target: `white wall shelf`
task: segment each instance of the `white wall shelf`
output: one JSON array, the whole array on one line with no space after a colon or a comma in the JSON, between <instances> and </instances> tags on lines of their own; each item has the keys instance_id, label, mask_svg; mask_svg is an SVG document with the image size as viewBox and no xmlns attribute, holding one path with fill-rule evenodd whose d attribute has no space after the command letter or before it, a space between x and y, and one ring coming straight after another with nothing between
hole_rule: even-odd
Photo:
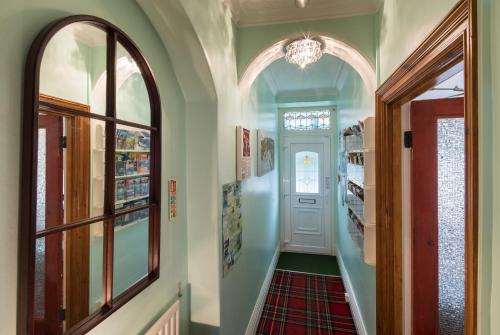
<instances>
[{"instance_id":1,"label":"white wall shelf","mask_svg":"<svg viewBox=\"0 0 500 335\"><path fill-rule=\"evenodd\" d=\"M341 134L341 152L342 166L343 198L348 209L348 230L365 263L375 266L376 262L376 230L375 179L375 117L368 117L354 125L343 130Z\"/></svg>"}]
</instances>

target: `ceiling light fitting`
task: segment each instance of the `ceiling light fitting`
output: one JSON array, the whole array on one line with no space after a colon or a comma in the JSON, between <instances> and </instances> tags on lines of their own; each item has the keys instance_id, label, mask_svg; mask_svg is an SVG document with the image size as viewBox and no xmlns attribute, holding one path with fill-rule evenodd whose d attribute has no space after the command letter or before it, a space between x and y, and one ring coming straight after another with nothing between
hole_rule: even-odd
<instances>
[{"instance_id":1,"label":"ceiling light fitting","mask_svg":"<svg viewBox=\"0 0 500 335\"><path fill-rule=\"evenodd\" d=\"M298 65L300 68L304 69L308 65L312 63L316 62L322 57L323 53L323 42L317 39L306 37L301 39L295 40L286 45L284 52L285 52L285 60L290 63Z\"/></svg>"},{"instance_id":2,"label":"ceiling light fitting","mask_svg":"<svg viewBox=\"0 0 500 335\"><path fill-rule=\"evenodd\" d=\"M304 8L308 5L309 1L310 0L295 0L295 3L296 7L300 8Z\"/></svg>"}]
</instances>

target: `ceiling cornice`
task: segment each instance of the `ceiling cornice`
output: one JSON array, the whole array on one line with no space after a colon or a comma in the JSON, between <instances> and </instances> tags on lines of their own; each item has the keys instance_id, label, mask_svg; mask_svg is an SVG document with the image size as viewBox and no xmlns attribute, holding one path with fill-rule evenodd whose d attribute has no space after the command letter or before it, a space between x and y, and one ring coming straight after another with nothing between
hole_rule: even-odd
<instances>
[{"instance_id":1,"label":"ceiling cornice","mask_svg":"<svg viewBox=\"0 0 500 335\"><path fill-rule=\"evenodd\" d=\"M239 27L244 27L263 26L277 24L305 22L366 15L371 15L379 11L383 3L383 0L368 0L363 4L352 4L352 0L339 0L334 4L330 5L329 0L327 2L314 6L314 2L304 9L296 9L293 0L275 0L271 1L265 0L261 1L263 7L259 7L259 0L222 0L230 6L233 17L233 22ZM284 6L282 1L290 1L290 6Z\"/></svg>"}]
</instances>

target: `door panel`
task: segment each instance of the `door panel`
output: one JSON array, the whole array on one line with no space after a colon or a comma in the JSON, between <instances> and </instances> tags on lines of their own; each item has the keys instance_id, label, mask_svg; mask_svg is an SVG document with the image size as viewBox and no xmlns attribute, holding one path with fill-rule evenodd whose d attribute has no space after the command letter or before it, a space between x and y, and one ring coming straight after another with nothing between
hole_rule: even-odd
<instances>
[{"instance_id":1,"label":"door panel","mask_svg":"<svg viewBox=\"0 0 500 335\"><path fill-rule=\"evenodd\" d=\"M285 139L283 184L284 214L284 249L288 251L320 253L331 254L330 215L330 192L329 185L326 185L330 177L330 142L329 137L294 137Z\"/></svg>"},{"instance_id":2,"label":"door panel","mask_svg":"<svg viewBox=\"0 0 500 335\"><path fill-rule=\"evenodd\" d=\"M443 184L443 176L450 173L442 169L449 167L450 162L442 162L446 154L442 148L452 147L451 139L447 138L447 133L453 132L451 128L444 132L441 128L438 136L438 125L444 125L443 120L463 120L463 98L452 99L433 100L413 102L411 106L411 125L413 136L412 163L412 308L412 324L413 334L446 334L445 328L450 328L452 320L446 320L447 309L454 308L446 304L447 287L457 284L449 281L442 270L451 260L457 252L452 252L451 256L443 256L450 245L446 231L450 225L443 216L447 209L443 207L443 203L449 202L450 196L448 191L461 186L457 184L457 179L450 179ZM455 217L452 223L452 229L460 229L460 218ZM450 209L458 214L464 203L463 198L461 204L451 204L456 207ZM465 262L458 266L458 276L464 273ZM455 293L464 295L465 287L459 288L455 287ZM455 137L455 141L461 141L464 146L463 138ZM459 169L453 174L459 177L460 173ZM464 159L465 149L461 158L463 165ZM453 193L457 194L461 191L457 189ZM464 174L464 169L462 164L462 175ZM459 334L455 329L452 333ZM455 245L459 249L464 247Z\"/></svg>"}]
</instances>

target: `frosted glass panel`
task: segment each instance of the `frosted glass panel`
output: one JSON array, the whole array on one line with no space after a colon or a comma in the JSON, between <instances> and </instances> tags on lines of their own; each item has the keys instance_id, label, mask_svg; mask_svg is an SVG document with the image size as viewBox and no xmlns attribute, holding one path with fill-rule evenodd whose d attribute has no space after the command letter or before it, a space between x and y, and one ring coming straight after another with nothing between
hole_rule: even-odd
<instances>
[{"instance_id":1,"label":"frosted glass panel","mask_svg":"<svg viewBox=\"0 0 500 335\"><path fill-rule=\"evenodd\" d=\"M51 329L44 331L35 331L36 334L60 334L68 330L94 313L99 311L103 304L103 293L102 286L103 279L102 270L104 250L102 241L103 221L93 224L47 235L36 240L35 269L34 279L35 283L33 314L38 323L47 325ZM66 309L66 320L62 323L58 318L58 313L62 308Z\"/></svg>"},{"instance_id":2,"label":"frosted glass panel","mask_svg":"<svg viewBox=\"0 0 500 335\"><path fill-rule=\"evenodd\" d=\"M439 307L440 335L456 335L464 333L465 288L464 283L465 269L464 247L465 225L464 221L465 169L464 124L463 118L455 118L451 119L438 119L438 246L439 254L438 258L439 268Z\"/></svg>"},{"instance_id":3,"label":"frosted glass panel","mask_svg":"<svg viewBox=\"0 0 500 335\"><path fill-rule=\"evenodd\" d=\"M303 151L295 154L295 175L296 193L319 193L319 154L314 152L308 151Z\"/></svg>"},{"instance_id":4,"label":"frosted glass panel","mask_svg":"<svg viewBox=\"0 0 500 335\"><path fill-rule=\"evenodd\" d=\"M46 129L39 129L38 153L37 174L37 201L36 222L37 230L42 230L45 224L46 198L45 199L46 191L45 177L46 171ZM36 241L35 254L35 273L36 273L34 289L35 303L34 317L40 319L44 318L45 292L45 260L44 256L45 252L45 239L40 239Z\"/></svg>"}]
</instances>

